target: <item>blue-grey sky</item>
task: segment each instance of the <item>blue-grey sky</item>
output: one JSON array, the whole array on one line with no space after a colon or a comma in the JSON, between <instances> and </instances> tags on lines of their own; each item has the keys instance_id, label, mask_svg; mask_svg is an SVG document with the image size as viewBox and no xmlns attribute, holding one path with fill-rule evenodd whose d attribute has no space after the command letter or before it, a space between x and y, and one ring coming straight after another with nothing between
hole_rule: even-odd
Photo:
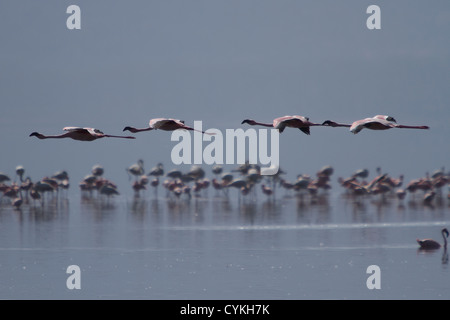
<instances>
[{"instance_id":1,"label":"blue-grey sky","mask_svg":"<svg viewBox=\"0 0 450 320\"><path fill-rule=\"evenodd\" d=\"M406 179L416 178L443 166L449 169L450 150L448 146L450 111L450 2L434 0L432 6L426 1L328 1L270 0L70 1L16 1L0 1L0 170L13 176L15 166L21 164L34 181L61 169L69 172L73 187L98 163L105 167L105 176L116 182L124 192L130 192L125 168L142 158L147 171L161 160L168 170L173 168L169 154L174 145L168 132L144 132L136 135L136 140L103 139L92 142L81 142L70 140L41 140L27 136L34 131L58 135L66 125L94 127L111 134L121 134L124 126L146 127L150 118L167 117L182 119L190 126L194 120L203 120L203 128L229 129L246 127L240 123L245 117L269 123L276 117L295 114L309 117L314 123L330 119L345 123L377 114L389 114L402 124L431 126L429 131L395 129L379 132L365 130L355 136L345 128L312 128L310 137L294 129L287 129L280 137L280 164L292 180L299 173L314 174L320 167L330 164L335 168L335 176L347 176L357 169L365 167L373 173L377 166L395 176L405 174ZM68 30L66 8L73 3L81 8L81 30ZM373 3L381 8L381 30L368 30L366 8Z\"/></svg>"}]
</instances>

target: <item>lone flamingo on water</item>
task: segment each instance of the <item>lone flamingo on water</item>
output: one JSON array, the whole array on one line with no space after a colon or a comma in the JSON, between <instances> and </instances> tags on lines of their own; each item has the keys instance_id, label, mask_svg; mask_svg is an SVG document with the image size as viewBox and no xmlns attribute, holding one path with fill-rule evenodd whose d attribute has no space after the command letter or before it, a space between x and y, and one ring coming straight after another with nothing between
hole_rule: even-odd
<instances>
[{"instance_id":1,"label":"lone flamingo on water","mask_svg":"<svg viewBox=\"0 0 450 320\"><path fill-rule=\"evenodd\" d=\"M58 135L44 135L40 133L36 132L31 133L29 136L35 136L40 139L49 139L70 138L75 140L84 141L91 141L102 138L107 137L118 138L135 139L135 137L127 136L120 136L105 134L101 131L97 129L93 128L73 127L66 127L62 129L68 132Z\"/></svg>"},{"instance_id":2,"label":"lone flamingo on water","mask_svg":"<svg viewBox=\"0 0 450 320\"><path fill-rule=\"evenodd\" d=\"M376 116L363 119L355 121L351 124L345 124L337 123L328 119L321 124L325 126L338 127L349 127L351 132L355 134L359 133L363 128L374 130L385 130L393 128L419 129L429 129L429 126L417 126L403 125L397 124L395 119L393 117L384 115L376 115Z\"/></svg>"},{"instance_id":3,"label":"lone flamingo on water","mask_svg":"<svg viewBox=\"0 0 450 320\"><path fill-rule=\"evenodd\" d=\"M149 126L145 128L138 128L127 126L122 131L129 131L133 133L144 132L142 131L158 130L156 129L167 131L173 131L178 129L182 129L195 131L200 132L206 134L214 135L214 133L210 133L198 130L188 126L182 120L167 118L154 118L149 121Z\"/></svg>"},{"instance_id":4,"label":"lone flamingo on water","mask_svg":"<svg viewBox=\"0 0 450 320\"><path fill-rule=\"evenodd\" d=\"M434 240L430 239L417 239L418 244L420 245L420 249L439 249L441 246L441 244ZM442 236L444 239L444 247L446 250L447 246L447 237L449 236L449 232L446 227L441 231Z\"/></svg>"},{"instance_id":5,"label":"lone flamingo on water","mask_svg":"<svg viewBox=\"0 0 450 320\"><path fill-rule=\"evenodd\" d=\"M246 119L241 122L241 124L246 123L250 125L258 125L267 127L271 127L279 130L280 133L282 133L286 127L297 128L306 134L310 136L310 126L322 126L323 124L314 123L310 122L308 117L301 116L297 115L292 116L288 116L278 117L273 120L272 124L268 123L261 123L251 119Z\"/></svg>"}]
</instances>

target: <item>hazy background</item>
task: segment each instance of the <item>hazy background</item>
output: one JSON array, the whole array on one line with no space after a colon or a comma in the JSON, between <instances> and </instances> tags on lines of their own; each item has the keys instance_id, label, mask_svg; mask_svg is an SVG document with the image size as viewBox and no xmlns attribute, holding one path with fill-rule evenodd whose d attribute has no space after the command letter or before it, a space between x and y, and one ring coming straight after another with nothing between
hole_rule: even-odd
<instances>
[{"instance_id":1,"label":"hazy background","mask_svg":"<svg viewBox=\"0 0 450 320\"><path fill-rule=\"evenodd\" d=\"M336 177L350 175L354 170L365 167L373 174L376 167L395 176L404 174L407 180L420 177L444 166L449 170L450 70L450 5L449 1L372 1L225 0L119 1L0 1L0 170L13 178L16 165L24 165L27 175L36 180L60 170L68 170L73 187L98 163L105 167L105 176L116 182L123 193L132 193L125 168L142 158L147 172L160 160L167 170L173 169L169 154L176 143L170 141L171 133L159 131L139 133L136 140L101 139L90 143L70 140L39 140L28 135L34 131L49 134L60 134L64 126L91 126L111 134L121 134L124 126L146 127L150 118L171 117L185 120L189 126L196 120L203 120L204 129L249 128L240 124L245 117L269 123L276 117L295 114L309 117L314 123L330 119L345 123L377 114L388 114L397 119L398 123L430 126L431 130L391 130L379 132L365 130L355 136L345 128L312 128L310 137L297 130L286 130L280 137L280 163L292 180L300 173L314 174L323 165L334 165ZM66 29L67 7L73 3L81 7L81 30ZM373 3L381 7L381 30L367 30L367 7Z\"/></svg>"}]
</instances>

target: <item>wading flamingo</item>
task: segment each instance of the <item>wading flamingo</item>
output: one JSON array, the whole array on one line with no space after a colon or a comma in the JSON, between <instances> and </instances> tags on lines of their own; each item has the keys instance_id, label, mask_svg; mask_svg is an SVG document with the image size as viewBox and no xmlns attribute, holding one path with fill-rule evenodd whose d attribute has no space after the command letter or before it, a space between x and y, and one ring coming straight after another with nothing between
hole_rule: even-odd
<instances>
[{"instance_id":1,"label":"wading flamingo","mask_svg":"<svg viewBox=\"0 0 450 320\"><path fill-rule=\"evenodd\" d=\"M102 138L107 137L118 138L135 139L135 137L127 136L118 136L105 134L101 131L97 129L93 128L73 127L66 127L62 129L68 132L58 135L44 135L40 133L36 132L31 133L29 136L35 136L40 139L48 139L52 138L56 139L63 138L70 138L75 140L84 141L91 141Z\"/></svg>"},{"instance_id":2,"label":"wading flamingo","mask_svg":"<svg viewBox=\"0 0 450 320\"><path fill-rule=\"evenodd\" d=\"M280 133L282 133L286 127L297 128L306 134L310 136L310 126L321 126L324 124L313 123L309 121L309 118L301 116L295 115L293 116L285 116L273 119L273 124L256 122L255 120L247 119L244 120L240 123L242 124L246 123L250 125L258 125L267 127L271 127L279 130Z\"/></svg>"},{"instance_id":3,"label":"wading flamingo","mask_svg":"<svg viewBox=\"0 0 450 320\"><path fill-rule=\"evenodd\" d=\"M421 249L438 249L442 246L436 241L431 239L417 239L418 244L419 244ZM441 231L442 236L444 239L444 247L446 250L447 246L447 237L449 236L449 232L446 227Z\"/></svg>"},{"instance_id":4,"label":"wading flamingo","mask_svg":"<svg viewBox=\"0 0 450 320\"><path fill-rule=\"evenodd\" d=\"M178 129L182 129L195 131L204 133L205 134L214 135L214 133L208 133L203 131L197 130L184 124L184 121L175 119L167 118L156 118L150 120L148 128L138 128L127 126L122 131L129 131L133 133L136 133L144 131L156 130L173 131Z\"/></svg>"}]
</instances>

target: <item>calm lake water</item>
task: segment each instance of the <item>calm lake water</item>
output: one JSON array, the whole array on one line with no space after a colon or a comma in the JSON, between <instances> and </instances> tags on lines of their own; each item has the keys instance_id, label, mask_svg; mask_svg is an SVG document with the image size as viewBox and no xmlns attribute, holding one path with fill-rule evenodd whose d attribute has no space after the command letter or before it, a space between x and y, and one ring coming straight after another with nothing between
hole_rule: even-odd
<instances>
[{"instance_id":1,"label":"calm lake water","mask_svg":"<svg viewBox=\"0 0 450 320\"><path fill-rule=\"evenodd\" d=\"M449 200L445 197L431 206L424 206L420 201L372 198L363 199L356 203L337 192L314 199L297 197L279 192L275 201L261 194L240 200L233 191L228 198L218 195L212 189L198 198L186 199L167 199L163 191L159 191L158 197L149 191L138 198L122 195L109 199L83 196L72 190L67 197L48 199L44 205L29 203L16 210L4 198L0 210L0 298L5 299L245 299L450 299L450 272L444 249L428 252L419 251L415 238L432 238L442 243L441 228L449 226L450 210ZM70 274L65 272L70 265L79 265L81 289L68 290L66 283ZM368 289L366 282L370 275L366 270L372 264L380 267L380 289Z\"/></svg>"}]
</instances>

